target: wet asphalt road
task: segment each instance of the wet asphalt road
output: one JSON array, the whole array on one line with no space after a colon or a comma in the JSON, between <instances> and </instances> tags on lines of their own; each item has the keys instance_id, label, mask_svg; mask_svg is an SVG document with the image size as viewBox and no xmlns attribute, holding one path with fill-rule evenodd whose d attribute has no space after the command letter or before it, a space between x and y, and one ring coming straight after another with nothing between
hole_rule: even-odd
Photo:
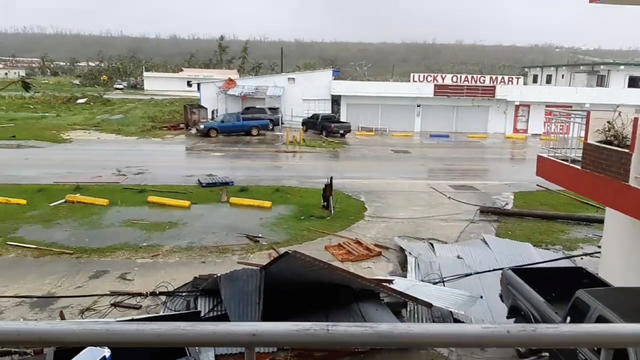
<instances>
[{"instance_id":1,"label":"wet asphalt road","mask_svg":"<svg viewBox=\"0 0 640 360\"><path fill-rule=\"evenodd\" d=\"M433 182L492 183L535 183L535 157L539 150L539 141L531 138L528 142L505 140L499 135L482 141L470 141L465 138L449 141L434 142L424 138L411 139L384 137L349 139L350 145L339 151L325 151L302 147L303 153L284 153L285 147L268 145L268 141L250 142L244 137L221 140L188 136L184 138L165 140L80 140L65 144L52 144L39 148L0 148L0 157L3 169L0 175L0 183L51 183L65 176L91 176L111 174L127 174L126 184L193 184L199 175L212 174L228 176L240 184L273 184L294 185L317 184L332 175L343 183L376 183L380 184Z\"/></svg>"}]
</instances>

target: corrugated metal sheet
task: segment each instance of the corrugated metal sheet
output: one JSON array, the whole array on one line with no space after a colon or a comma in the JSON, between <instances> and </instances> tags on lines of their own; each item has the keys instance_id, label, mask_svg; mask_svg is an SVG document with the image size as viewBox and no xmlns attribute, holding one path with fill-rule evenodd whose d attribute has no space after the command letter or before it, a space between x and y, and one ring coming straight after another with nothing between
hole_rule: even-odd
<instances>
[{"instance_id":1,"label":"corrugated metal sheet","mask_svg":"<svg viewBox=\"0 0 640 360\"><path fill-rule=\"evenodd\" d=\"M387 277L387 279L392 279L394 283L387 285L393 288L425 300L436 306L458 313L463 314L471 308L481 297L475 296L463 291L453 288L433 285L429 283L413 279L394 277Z\"/></svg>"},{"instance_id":2,"label":"corrugated metal sheet","mask_svg":"<svg viewBox=\"0 0 640 360\"><path fill-rule=\"evenodd\" d=\"M276 97L281 96L284 94L284 88L282 87L272 86L267 89L266 96Z\"/></svg>"},{"instance_id":3,"label":"corrugated metal sheet","mask_svg":"<svg viewBox=\"0 0 640 360\"><path fill-rule=\"evenodd\" d=\"M226 273L220 276L220 291L224 305L227 311L230 321L262 321L263 289L263 273L262 269L256 268L245 268Z\"/></svg>"},{"instance_id":4,"label":"corrugated metal sheet","mask_svg":"<svg viewBox=\"0 0 640 360\"><path fill-rule=\"evenodd\" d=\"M418 280L429 282L436 282L448 276L517 265L551 259L563 255L555 252L535 248L531 244L485 235L483 240L474 240L452 244L420 241L406 238L396 238L396 243L404 249L408 256L408 268L408 278L412 277ZM506 309L498 297L500 290L500 271L477 275L453 281L446 281L444 286L465 291L473 295L482 296L465 314L467 316L455 315L462 321L478 323L508 323L512 321L506 319ZM575 266L570 260L563 260L539 266ZM415 257L414 261L409 259Z\"/></svg>"}]
</instances>

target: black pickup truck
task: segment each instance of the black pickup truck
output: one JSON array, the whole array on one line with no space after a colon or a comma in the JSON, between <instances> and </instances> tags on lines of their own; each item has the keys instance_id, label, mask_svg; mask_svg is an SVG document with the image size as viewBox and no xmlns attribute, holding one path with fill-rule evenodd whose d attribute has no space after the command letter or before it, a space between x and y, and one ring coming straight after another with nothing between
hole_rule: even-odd
<instances>
[{"instance_id":1,"label":"black pickup truck","mask_svg":"<svg viewBox=\"0 0 640 360\"><path fill-rule=\"evenodd\" d=\"M325 137L327 137L332 134L340 135L340 137L344 137L351 132L351 123L340 121L334 114L313 114L302 121L302 128L304 132L311 130L319 132Z\"/></svg>"},{"instance_id":2,"label":"black pickup truck","mask_svg":"<svg viewBox=\"0 0 640 360\"><path fill-rule=\"evenodd\" d=\"M530 268L515 268L507 269L502 272L500 298L508 309L507 318L513 319L516 323L640 323L640 287L614 287L603 279L581 267L532 267ZM640 349L614 349L581 348L577 349L516 349L517 355L522 358L533 356L542 352L548 352L552 359L576 359L599 360L603 354L605 359L613 360L640 359Z\"/></svg>"}]
</instances>

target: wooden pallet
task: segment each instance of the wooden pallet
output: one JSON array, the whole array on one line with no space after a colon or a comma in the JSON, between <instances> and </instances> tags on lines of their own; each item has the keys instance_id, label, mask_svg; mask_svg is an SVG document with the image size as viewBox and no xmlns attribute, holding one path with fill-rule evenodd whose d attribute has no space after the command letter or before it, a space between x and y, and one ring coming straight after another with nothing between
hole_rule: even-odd
<instances>
[{"instance_id":1,"label":"wooden pallet","mask_svg":"<svg viewBox=\"0 0 640 360\"><path fill-rule=\"evenodd\" d=\"M346 240L334 245L325 245L325 249L341 262L352 262L365 260L382 255L382 251L373 245L363 240L355 239L357 240Z\"/></svg>"}]
</instances>

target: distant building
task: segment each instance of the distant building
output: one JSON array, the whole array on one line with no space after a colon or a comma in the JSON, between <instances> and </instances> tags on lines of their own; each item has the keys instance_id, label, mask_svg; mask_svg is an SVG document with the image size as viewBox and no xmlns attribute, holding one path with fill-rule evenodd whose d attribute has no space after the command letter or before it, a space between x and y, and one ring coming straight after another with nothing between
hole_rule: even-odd
<instances>
[{"instance_id":1,"label":"distant building","mask_svg":"<svg viewBox=\"0 0 640 360\"><path fill-rule=\"evenodd\" d=\"M239 78L239 74L237 70L219 69L205 69L183 68L181 72L177 73L147 72L143 72L144 84L144 90L148 92L173 94L174 95L198 96L197 83L204 81L223 81L230 78L235 80Z\"/></svg>"},{"instance_id":2,"label":"distant building","mask_svg":"<svg viewBox=\"0 0 640 360\"><path fill-rule=\"evenodd\" d=\"M523 68L526 73L526 85L552 86L577 87L594 87L618 89L635 88L640 88L640 63L618 62L610 61L608 62L596 62L575 64L543 65L528 66Z\"/></svg>"},{"instance_id":3,"label":"distant building","mask_svg":"<svg viewBox=\"0 0 640 360\"><path fill-rule=\"evenodd\" d=\"M10 68L6 67L8 68L0 68L0 78L5 79L15 79L19 78L27 76L26 75L26 70L24 69L14 68Z\"/></svg>"}]
</instances>

